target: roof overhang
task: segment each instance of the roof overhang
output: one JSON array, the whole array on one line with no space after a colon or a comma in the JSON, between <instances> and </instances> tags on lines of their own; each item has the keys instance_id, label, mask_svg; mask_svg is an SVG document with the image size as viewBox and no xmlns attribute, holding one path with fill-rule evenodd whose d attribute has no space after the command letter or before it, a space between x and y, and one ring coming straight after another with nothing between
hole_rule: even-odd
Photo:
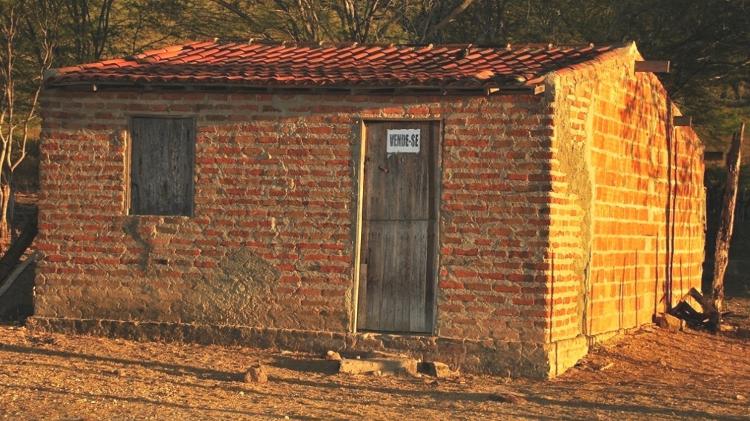
<instances>
[{"instance_id":1,"label":"roof overhang","mask_svg":"<svg viewBox=\"0 0 750 421\"><path fill-rule=\"evenodd\" d=\"M255 85L243 83L143 83L100 81L67 81L46 85L44 89L58 89L80 91L167 91L174 92L178 91L233 92L277 94L324 94L355 95L382 95L387 96L406 95L440 96L453 95L476 96L503 95L534 95L544 92L544 84L513 86L504 87L495 85L481 86L425 86L421 85L409 86L326 86L272 85Z\"/></svg>"}]
</instances>

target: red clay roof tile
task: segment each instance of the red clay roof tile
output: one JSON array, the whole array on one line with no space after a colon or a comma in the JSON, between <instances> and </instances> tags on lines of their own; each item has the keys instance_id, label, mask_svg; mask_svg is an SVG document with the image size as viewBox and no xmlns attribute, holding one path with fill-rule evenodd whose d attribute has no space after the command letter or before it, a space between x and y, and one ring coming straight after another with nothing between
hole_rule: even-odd
<instances>
[{"instance_id":1,"label":"red clay roof tile","mask_svg":"<svg viewBox=\"0 0 750 421\"><path fill-rule=\"evenodd\" d=\"M479 47L469 45L409 46L346 45L342 46L299 46L287 44L194 42L145 52L134 56L57 69L46 78L47 86L83 83L128 83L181 84L191 83L212 84L240 84L248 86L285 86L298 87L335 86L339 87L373 85L386 87L415 86L448 88L497 86L517 87L540 82L543 75L552 71L593 59L602 53L613 50L618 46L555 47L551 46Z\"/></svg>"}]
</instances>

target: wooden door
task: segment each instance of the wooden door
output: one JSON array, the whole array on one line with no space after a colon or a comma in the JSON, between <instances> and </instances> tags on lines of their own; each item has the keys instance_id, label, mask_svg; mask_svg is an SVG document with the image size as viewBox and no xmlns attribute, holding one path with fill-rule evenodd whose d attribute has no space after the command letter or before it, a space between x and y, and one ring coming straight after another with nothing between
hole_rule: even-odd
<instances>
[{"instance_id":1,"label":"wooden door","mask_svg":"<svg viewBox=\"0 0 750 421\"><path fill-rule=\"evenodd\" d=\"M435 122L372 122L366 124L362 229L357 326L361 330L425 333L432 331L434 297L436 226L437 159L439 124Z\"/></svg>"}]
</instances>

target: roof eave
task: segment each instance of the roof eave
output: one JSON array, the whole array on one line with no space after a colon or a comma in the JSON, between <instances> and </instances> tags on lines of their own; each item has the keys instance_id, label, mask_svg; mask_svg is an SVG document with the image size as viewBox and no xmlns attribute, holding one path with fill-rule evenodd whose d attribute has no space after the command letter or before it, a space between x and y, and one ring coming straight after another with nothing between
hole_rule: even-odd
<instances>
[{"instance_id":1,"label":"roof eave","mask_svg":"<svg viewBox=\"0 0 750 421\"><path fill-rule=\"evenodd\" d=\"M69 81L52 79L45 82L45 89L52 89L58 88L67 89L83 89L96 91L102 89L173 90L227 90L231 89L264 93L303 93L318 94L322 93L363 94L382 94L386 95L401 94L449 95L453 94L486 95L509 94L534 94L539 92L539 84L531 84L505 85L494 83L488 83L477 85L448 84L442 85L302 85L254 84L240 81L232 83L166 82L150 82L146 83L123 80L75 80Z\"/></svg>"}]
</instances>

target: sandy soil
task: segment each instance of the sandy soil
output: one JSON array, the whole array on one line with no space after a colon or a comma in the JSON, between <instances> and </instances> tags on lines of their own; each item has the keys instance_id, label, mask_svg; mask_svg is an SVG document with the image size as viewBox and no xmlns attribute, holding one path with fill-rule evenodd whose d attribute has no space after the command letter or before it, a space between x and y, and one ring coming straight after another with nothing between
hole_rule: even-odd
<instances>
[{"instance_id":1,"label":"sandy soil","mask_svg":"<svg viewBox=\"0 0 750 421\"><path fill-rule=\"evenodd\" d=\"M364 417L371 419L504 419L508 418L559 419L667 419L696 418L750 419L750 340L691 331L677 333L649 327L596 348L584 361L561 377L548 381L515 380L486 376L464 376L458 380L372 376L351 376L331 373L331 363L312 356L246 348L134 342L93 337L35 333L20 327L0 326L0 418L85 420L96 419L325 419L348 419ZM266 385L242 382L243 369L259 360L268 366L270 380ZM747 314L749 299L731 302L732 307ZM496 396L518 396L513 402L504 402Z\"/></svg>"}]
</instances>

